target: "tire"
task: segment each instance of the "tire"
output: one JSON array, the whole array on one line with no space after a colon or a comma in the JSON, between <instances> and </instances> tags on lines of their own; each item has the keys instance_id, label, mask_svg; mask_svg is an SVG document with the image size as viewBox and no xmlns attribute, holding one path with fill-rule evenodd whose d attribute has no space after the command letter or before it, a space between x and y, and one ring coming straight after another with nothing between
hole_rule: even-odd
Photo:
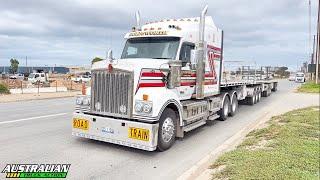
<instances>
[{"instance_id":1,"label":"tire","mask_svg":"<svg viewBox=\"0 0 320 180\"><path fill-rule=\"evenodd\" d=\"M261 98L261 92L259 92L258 95L257 102L260 102Z\"/></svg>"},{"instance_id":2,"label":"tire","mask_svg":"<svg viewBox=\"0 0 320 180\"><path fill-rule=\"evenodd\" d=\"M255 94L255 99L254 104L258 103L259 101L258 97L259 99L259 96L257 92Z\"/></svg>"},{"instance_id":3,"label":"tire","mask_svg":"<svg viewBox=\"0 0 320 180\"><path fill-rule=\"evenodd\" d=\"M218 111L218 115L220 116L219 119L223 121L225 121L227 118L229 113L230 101L228 96L226 96L224 100L222 108Z\"/></svg>"},{"instance_id":4,"label":"tire","mask_svg":"<svg viewBox=\"0 0 320 180\"><path fill-rule=\"evenodd\" d=\"M277 84L275 83L273 88L272 91L275 92L277 91Z\"/></svg>"},{"instance_id":5,"label":"tire","mask_svg":"<svg viewBox=\"0 0 320 180\"><path fill-rule=\"evenodd\" d=\"M263 91L262 93L262 97L267 97L267 91Z\"/></svg>"},{"instance_id":6,"label":"tire","mask_svg":"<svg viewBox=\"0 0 320 180\"><path fill-rule=\"evenodd\" d=\"M158 151L164 151L168 149L174 144L176 135L177 127L177 119L176 114L174 111L174 110L168 108L164 110L160 118L158 134L158 143L157 147Z\"/></svg>"},{"instance_id":7,"label":"tire","mask_svg":"<svg viewBox=\"0 0 320 180\"><path fill-rule=\"evenodd\" d=\"M230 108L230 113L229 114L231 117L235 115L238 109L238 100L236 95L234 95L232 99L232 102Z\"/></svg>"},{"instance_id":8,"label":"tire","mask_svg":"<svg viewBox=\"0 0 320 180\"><path fill-rule=\"evenodd\" d=\"M267 92L267 97L271 95L271 91L270 88Z\"/></svg>"},{"instance_id":9,"label":"tire","mask_svg":"<svg viewBox=\"0 0 320 180\"><path fill-rule=\"evenodd\" d=\"M256 101L256 97L255 99L256 95L254 93L252 97L248 97L247 102L248 104L252 106L253 105L254 105Z\"/></svg>"}]
</instances>

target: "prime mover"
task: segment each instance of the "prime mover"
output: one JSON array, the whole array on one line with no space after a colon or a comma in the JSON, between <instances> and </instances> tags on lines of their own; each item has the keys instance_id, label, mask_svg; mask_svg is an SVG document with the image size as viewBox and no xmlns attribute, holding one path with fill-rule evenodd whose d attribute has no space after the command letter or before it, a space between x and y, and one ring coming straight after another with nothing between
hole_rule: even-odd
<instances>
[{"instance_id":1,"label":"prime mover","mask_svg":"<svg viewBox=\"0 0 320 180\"><path fill-rule=\"evenodd\" d=\"M136 26L125 35L125 45L120 59L114 59L110 50L106 59L102 61L94 63L91 70L92 74L91 86L84 95L77 97L76 102L76 107L72 120L72 135L85 138L151 151L157 150L164 151L170 148L177 138L183 138L185 133L217 119L225 120L230 116L235 116L238 110L238 103L243 102L253 105L259 102L262 96L266 97L277 90L277 82L273 80L242 79L234 81L224 81L222 77L223 73L223 31L216 26L212 18L206 15L208 6L202 10L200 17L175 19L166 19L141 25L139 12L136 13Z\"/></svg>"}]
</instances>

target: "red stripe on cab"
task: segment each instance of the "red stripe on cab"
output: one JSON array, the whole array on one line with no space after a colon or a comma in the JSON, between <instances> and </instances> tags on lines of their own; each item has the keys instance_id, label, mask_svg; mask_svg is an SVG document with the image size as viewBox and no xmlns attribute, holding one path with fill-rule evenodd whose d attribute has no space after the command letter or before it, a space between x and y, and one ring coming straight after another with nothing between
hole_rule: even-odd
<instances>
[{"instance_id":1,"label":"red stripe on cab","mask_svg":"<svg viewBox=\"0 0 320 180\"><path fill-rule=\"evenodd\" d=\"M148 87L165 87L165 83L163 82L159 83L139 83L139 88Z\"/></svg>"},{"instance_id":2,"label":"red stripe on cab","mask_svg":"<svg viewBox=\"0 0 320 180\"><path fill-rule=\"evenodd\" d=\"M207 45L207 48L218 51L221 51L221 48L210 45Z\"/></svg>"},{"instance_id":3,"label":"red stripe on cab","mask_svg":"<svg viewBox=\"0 0 320 180\"><path fill-rule=\"evenodd\" d=\"M161 72L142 72L141 76L144 77L164 77L165 75Z\"/></svg>"}]
</instances>

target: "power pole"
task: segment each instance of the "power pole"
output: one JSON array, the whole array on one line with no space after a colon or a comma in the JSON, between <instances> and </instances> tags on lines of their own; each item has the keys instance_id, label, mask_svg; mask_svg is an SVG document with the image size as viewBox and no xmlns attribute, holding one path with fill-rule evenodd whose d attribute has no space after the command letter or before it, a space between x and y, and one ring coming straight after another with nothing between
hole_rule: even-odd
<instances>
[{"instance_id":1,"label":"power pole","mask_svg":"<svg viewBox=\"0 0 320 180\"><path fill-rule=\"evenodd\" d=\"M320 53L319 49L320 43L320 33L319 35L320 31L320 1L318 4L318 14L317 29L317 50L316 55L317 53L316 57L317 55L316 60L316 84L318 83L319 77L319 65Z\"/></svg>"},{"instance_id":2,"label":"power pole","mask_svg":"<svg viewBox=\"0 0 320 180\"><path fill-rule=\"evenodd\" d=\"M25 71L27 74L28 70L28 66L27 59L27 55L26 57L26 69Z\"/></svg>"},{"instance_id":3,"label":"power pole","mask_svg":"<svg viewBox=\"0 0 320 180\"><path fill-rule=\"evenodd\" d=\"M312 37L311 32L311 0L308 0L308 15L309 19L307 20L309 20L308 24L309 36L308 34L309 39L308 37L309 41L308 46L309 51L308 51L310 59L311 57L311 35Z\"/></svg>"}]
</instances>

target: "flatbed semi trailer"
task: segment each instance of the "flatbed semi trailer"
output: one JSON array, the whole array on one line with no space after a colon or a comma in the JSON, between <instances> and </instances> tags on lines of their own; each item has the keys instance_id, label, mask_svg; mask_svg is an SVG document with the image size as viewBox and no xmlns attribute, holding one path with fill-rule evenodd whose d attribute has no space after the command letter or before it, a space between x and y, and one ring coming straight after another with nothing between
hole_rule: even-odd
<instances>
[{"instance_id":1,"label":"flatbed semi trailer","mask_svg":"<svg viewBox=\"0 0 320 180\"><path fill-rule=\"evenodd\" d=\"M92 69L91 87L86 94L76 98L76 108L72 120L72 135L150 151L158 150L164 151L170 148L177 138L183 138L185 133L217 119L225 120L230 116L235 116L238 110L238 103L242 102L252 105L259 102L262 96L268 97L272 91L277 91L277 81L260 79L232 81L225 81L222 77L223 71L223 31L217 28L211 16L206 16L207 10L207 5L201 13L200 17L175 19L166 19L154 22L149 22L140 27L140 15L136 12L136 25L130 32L125 35L126 42L120 59L114 59L110 50L106 60L94 63Z\"/></svg>"}]
</instances>

